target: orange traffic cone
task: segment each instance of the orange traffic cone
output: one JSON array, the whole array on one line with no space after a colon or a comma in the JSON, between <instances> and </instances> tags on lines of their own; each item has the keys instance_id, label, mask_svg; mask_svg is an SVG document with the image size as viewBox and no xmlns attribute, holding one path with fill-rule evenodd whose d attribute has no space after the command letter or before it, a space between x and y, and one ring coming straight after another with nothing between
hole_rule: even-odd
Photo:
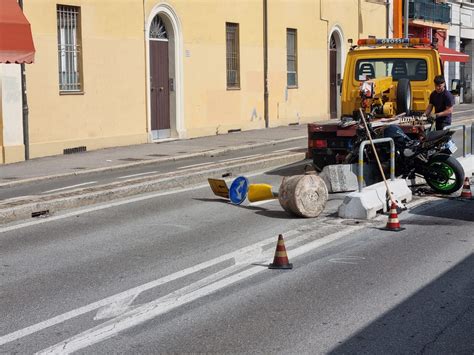
<instances>
[{"instance_id":1,"label":"orange traffic cone","mask_svg":"<svg viewBox=\"0 0 474 355\"><path fill-rule=\"evenodd\" d=\"M278 240L274 258L273 263L268 266L269 269L292 269L293 265L289 262L287 255L283 237L280 233Z\"/></svg>"},{"instance_id":2,"label":"orange traffic cone","mask_svg":"<svg viewBox=\"0 0 474 355\"><path fill-rule=\"evenodd\" d=\"M398 219L397 206L395 202L392 202L389 215L388 221L385 228L382 228L383 230L398 231L404 230L405 229L400 227L400 223Z\"/></svg>"},{"instance_id":3,"label":"orange traffic cone","mask_svg":"<svg viewBox=\"0 0 474 355\"><path fill-rule=\"evenodd\" d=\"M465 199L472 199L472 194L471 192L469 179L470 178L466 177L464 182L460 198Z\"/></svg>"}]
</instances>

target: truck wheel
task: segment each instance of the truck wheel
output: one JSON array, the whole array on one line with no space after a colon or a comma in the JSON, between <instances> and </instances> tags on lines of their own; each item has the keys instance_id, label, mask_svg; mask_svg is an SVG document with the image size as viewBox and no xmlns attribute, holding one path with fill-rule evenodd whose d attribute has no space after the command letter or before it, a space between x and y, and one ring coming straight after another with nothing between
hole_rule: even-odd
<instances>
[{"instance_id":1,"label":"truck wheel","mask_svg":"<svg viewBox=\"0 0 474 355\"><path fill-rule=\"evenodd\" d=\"M397 105L397 114L405 113L409 115L411 110L412 104L412 96L410 80L405 78L398 79L397 91L396 93L397 97L396 101Z\"/></svg>"}]
</instances>

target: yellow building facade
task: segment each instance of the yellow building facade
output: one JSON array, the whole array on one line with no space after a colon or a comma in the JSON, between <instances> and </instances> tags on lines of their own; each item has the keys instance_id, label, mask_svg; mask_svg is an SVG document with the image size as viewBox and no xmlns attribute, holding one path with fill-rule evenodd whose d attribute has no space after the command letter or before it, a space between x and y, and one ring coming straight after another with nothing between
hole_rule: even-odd
<instances>
[{"instance_id":1,"label":"yellow building facade","mask_svg":"<svg viewBox=\"0 0 474 355\"><path fill-rule=\"evenodd\" d=\"M137 144L172 138L188 138L292 124L300 124L338 116L338 79L342 74L348 40L371 36L386 37L386 6L378 1L356 0L177 0L158 1L112 0L39 0L24 2L24 12L31 24L36 50L36 61L26 68L29 115L28 122L30 158L117 146ZM4 163L24 160L24 148L19 138L8 144L1 138ZM9 130L22 130L12 123L12 115L19 115L18 110L8 114L4 108L0 123L5 137Z\"/></svg>"}]
</instances>

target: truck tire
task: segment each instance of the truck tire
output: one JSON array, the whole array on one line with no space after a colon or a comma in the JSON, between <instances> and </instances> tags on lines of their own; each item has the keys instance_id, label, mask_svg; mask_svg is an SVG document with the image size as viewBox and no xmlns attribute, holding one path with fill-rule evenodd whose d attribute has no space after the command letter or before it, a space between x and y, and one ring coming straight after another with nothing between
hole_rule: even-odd
<instances>
[{"instance_id":1,"label":"truck tire","mask_svg":"<svg viewBox=\"0 0 474 355\"><path fill-rule=\"evenodd\" d=\"M406 116L410 114L412 106L412 96L410 80L405 78L398 79L398 82L396 96L397 110L397 114L406 113Z\"/></svg>"}]
</instances>

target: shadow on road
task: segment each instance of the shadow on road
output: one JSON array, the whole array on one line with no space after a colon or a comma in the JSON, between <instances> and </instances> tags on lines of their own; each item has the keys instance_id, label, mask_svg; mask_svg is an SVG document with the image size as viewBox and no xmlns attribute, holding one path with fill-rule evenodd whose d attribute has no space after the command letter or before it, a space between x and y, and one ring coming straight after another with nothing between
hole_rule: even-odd
<instances>
[{"instance_id":1,"label":"shadow on road","mask_svg":"<svg viewBox=\"0 0 474 355\"><path fill-rule=\"evenodd\" d=\"M474 281L472 274L474 267L474 255L472 254L447 272L402 303L376 320L332 350L329 354L415 354L474 354Z\"/></svg>"},{"instance_id":2,"label":"shadow on road","mask_svg":"<svg viewBox=\"0 0 474 355\"><path fill-rule=\"evenodd\" d=\"M301 217L294 216L289 214L282 210L283 211L267 210L264 210L256 212L256 214L267 217L271 218L282 219L301 219Z\"/></svg>"},{"instance_id":3,"label":"shadow on road","mask_svg":"<svg viewBox=\"0 0 474 355\"><path fill-rule=\"evenodd\" d=\"M309 160L305 160L298 162L285 166L267 171L265 174L268 175L272 175L286 177L284 176L303 175L305 172L305 166L307 165L311 165L311 161Z\"/></svg>"},{"instance_id":4,"label":"shadow on road","mask_svg":"<svg viewBox=\"0 0 474 355\"><path fill-rule=\"evenodd\" d=\"M422 205L415 208L410 211L411 215L429 216L437 219L433 219L432 224L440 224L444 225L455 224L455 221L447 221L450 220L458 220L470 222L474 222L474 200L467 201L469 200L449 199L451 200L444 200L431 202L427 205ZM422 225L421 221L412 220L412 224L418 224ZM426 223L425 219L424 223Z\"/></svg>"}]
</instances>

